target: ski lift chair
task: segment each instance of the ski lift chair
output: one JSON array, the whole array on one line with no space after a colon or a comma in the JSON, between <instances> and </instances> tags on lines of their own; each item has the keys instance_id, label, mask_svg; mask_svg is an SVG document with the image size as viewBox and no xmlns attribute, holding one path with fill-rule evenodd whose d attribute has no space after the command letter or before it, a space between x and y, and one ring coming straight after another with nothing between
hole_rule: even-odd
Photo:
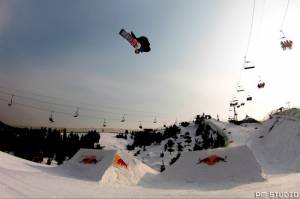
<instances>
[{"instance_id":1,"label":"ski lift chair","mask_svg":"<svg viewBox=\"0 0 300 199\"><path fill-rule=\"evenodd\" d=\"M248 101L252 101L252 96L248 95L246 99Z\"/></svg>"},{"instance_id":2,"label":"ski lift chair","mask_svg":"<svg viewBox=\"0 0 300 199\"><path fill-rule=\"evenodd\" d=\"M237 88L237 92L241 92L245 90L244 89L241 85L238 85Z\"/></svg>"},{"instance_id":3,"label":"ski lift chair","mask_svg":"<svg viewBox=\"0 0 300 199\"><path fill-rule=\"evenodd\" d=\"M165 122L163 124L164 129L165 128L167 127L167 126Z\"/></svg>"},{"instance_id":4,"label":"ski lift chair","mask_svg":"<svg viewBox=\"0 0 300 199\"><path fill-rule=\"evenodd\" d=\"M125 113L122 118L121 122L125 122Z\"/></svg>"},{"instance_id":5,"label":"ski lift chair","mask_svg":"<svg viewBox=\"0 0 300 199\"><path fill-rule=\"evenodd\" d=\"M286 38L286 37L282 30L280 30L280 31L282 35L280 45L281 43L281 48L284 50L289 49L291 50L293 46L293 41Z\"/></svg>"},{"instance_id":6,"label":"ski lift chair","mask_svg":"<svg viewBox=\"0 0 300 199\"><path fill-rule=\"evenodd\" d=\"M79 107L77 107L75 113L74 112L73 117L77 118L79 115Z\"/></svg>"},{"instance_id":7,"label":"ski lift chair","mask_svg":"<svg viewBox=\"0 0 300 199\"><path fill-rule=\"evenodd\" d=\"M243 66L245 70L250 69L256 68L255 67L255 65L250 61L246 59L246 56L244 56L244 65Z\"/></svg>"},{"instance_id":8,"label":"ski lift chair","mask_svg":"<svg viewBox=\"0 0 300 199\"><path fill-rule=\"evenodd\" d=\"M238 105L238 101L233 101L230 103L230 107L234 107L234 106Z\"/></svg>"},{"instance_id":9,"label":"ski lift chair","mask_svg":"<svg viewBox=\"0 0 300 199\"><path fill-rule=\"evenodd\" d=\"M153 123L157 123L157 118L155 116Z\"/></svg>"},{"instance_id":10,"label":"ski lift chair","mask_svg":"<svg viewBox=\"0 0 300 199\"><path fill-rule=\"evenodd\" d=\"M255 65L250 61L245 61L244 64L244 69L246 70L255 68Z\"/></svg>"},{"instance_id":11,"label":"ski lift chair","mask_svg":"<svg viewBox=\"0 0 300 199\"><path fill-rule=\"evenodd\" d=\"M54 112L52 110L49 117L49 120L52 124L54 122L53 115Z\"/></svg>"},{"instance_id":12,"label":"ski lift chair","mask_svg":"<svg viewBox=\"0 0 300 199\"><path fill-rule=\"evenodd\" d=\"M8 104L9 107L12 106L13 102L13 99L14 95L12 95L9 103Z\"/></svg>"},{"instance_id":13,"label":"ski lift chair","mask_svg":"<svg viewBox=\"0 0 300 199\"><path fill-rule=\"evenodd\" d=\"M265 82L262 82L260 81L257 86L259 90L260 89L265 87Z\"/></svg>"},{"instance_id":14,"label":"ski lift chair","mask_svg":"<svg viewBox=\"0 0 300 199\"><path fill-rule=\"evenodd\" d=\"M104 127L108 126L106 125L106 121L105 118L102 126Z\"/></svg>"}]
</instances>

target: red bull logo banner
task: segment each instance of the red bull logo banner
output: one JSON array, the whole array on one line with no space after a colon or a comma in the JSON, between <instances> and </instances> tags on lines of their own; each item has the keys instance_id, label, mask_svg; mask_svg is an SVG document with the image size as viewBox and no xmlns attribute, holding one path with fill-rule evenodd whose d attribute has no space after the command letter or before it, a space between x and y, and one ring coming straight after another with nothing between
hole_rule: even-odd
<instances>
[{"instance_id":1,"label":"red bull logo banner","mask_svg":"<svg viewBox=\"0 0 300 199\"><path fill-rule=\"evenodd\" d=\"M127 170L128 165L126 163L121 157L120 155L116 154L114 159L113 164L115 167L122 168L126 168Z\"/></svg>"},{"instance_id":2,"label":"red bull logo banner","mask_svg":"<svg viewBox=\"0 0 300 199\"><path fill-rule=\"evenodd\" d=\"M219 163L220 161L224 162L228 162L226 161L227 157L226 155L224 158L214 155L210 155L212 156L209 156L203 159L199 159L197 163L198 164L204 163L211 166L217 164L215 163Z\"/></svg>"}]
</instances>

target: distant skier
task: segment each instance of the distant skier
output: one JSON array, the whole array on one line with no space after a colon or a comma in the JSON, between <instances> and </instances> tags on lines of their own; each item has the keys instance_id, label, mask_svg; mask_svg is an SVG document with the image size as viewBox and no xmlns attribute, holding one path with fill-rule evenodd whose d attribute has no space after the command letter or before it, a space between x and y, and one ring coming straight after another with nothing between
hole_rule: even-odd
<instances>
[{"instance_id":1,"label":"distant skier","mask_svg":"<svg viewBox=\"0 0 300 199\"><path fill-rule=\"evenodd\" d=\"M149 41L147 37L143 36L137 38L133 32L131 30L131 36L138 41L139 45L140 43L140 48L136 49L135 52L137 54L141 52L149 52L151 50Z\"/></svg>"}]
</instances>

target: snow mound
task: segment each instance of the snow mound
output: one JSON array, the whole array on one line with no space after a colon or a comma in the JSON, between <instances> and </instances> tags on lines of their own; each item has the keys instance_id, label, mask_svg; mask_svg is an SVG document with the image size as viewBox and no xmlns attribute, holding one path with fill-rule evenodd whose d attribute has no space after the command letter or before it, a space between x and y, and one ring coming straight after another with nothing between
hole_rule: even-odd
<instances>
[{"instance_id":1,"label":"snow mound","mask_svg":"<svg viewBox=\"0 0 300 199\"><path fill-rule=\"evenodd\" d=\"M37 168L42 167L51 167L53 166L43 165L23 159L17 157L0 151L0 159L1 165L0 163L0 168L8 169L16 171L36 172L37 172L41 171Z\"/></svg>"},{"instance_id":2,"label":"snow mound","mask_svg":"<svg viewBox=\"0 0 300 199\"><path fill-rule=\"evenodd\" d=\"M263 181L264 179L261 174L261 169L253 154L247 146L238 146L236 147L222 148L202 151L198 151L188 152L183 153L177 162L161 174L162 179L165 181L180 183L184 182L187 183L192 183L200 186L201 187L214 187L219 185L224 188L224 185L228 186L232 186L238 184L243 184L247 183ZM209 162L205 164L205 161L199 162L204 159L211 156L222 158L224 158L226 162L222 161L218 161L214 163Z\"/></svg>"},{"instance_id":3,"label":"snow mound","mask_svg":"<svg viewBox=\"0 0 300 199\"><path fill-rule=\"evenodd\" d=\"M159 173L155 170L144 164L127 153L121 152L116 152L115 155L113 163L106 171L102 177L100 183L104 184L125 185L137 185L146 175L147 174L152 174L154 175Z\"/></svg>"},{"instance_id":4,"label":"snow mound","mask_svg":"<svg viewBox=\"0 0 300 199\"><path fill-rule=\"evenodd\" d=\"M300 124L299 120L292 119L280 116L276 116L271 119L264 122L264 130L259 133L252 141L250 145L258 160L261 164L267 173L279 173L296 172L300 172Z\"/></svg>"},{"instance_id":5,"label":"snow mound","mask_svg":"<svg viewBox=\"0 0 300 199\"><path fill-rule=\"evenodd\" d=\"M67 177L71 177L84 180L93 181L97 181L102 184L134 185L135 185L143 178L146 173L156 174L157 172L144 164L130 155L124 152L115 150L105 150L85 149L81 149L68 161L67 161L62 165L56 168L51 172Z\"/></svg>"},{"instance_id":6,"label":"snow mound","mask_svg":"<svg viewBox=\"0 0 300 199\"><path fill-rule=\"evenodd\" d=\"M253 133L255 131L256 131L254 126L259 126L259 124L247 124L247 127L233 124L231 123L227 123L215 120L216 119L209 119L211 120L206 120L206 123L210 125L210 127L216 131L217 131L228 138L229 142L229 145L234 146L243 145L247 145L250 139L251 141Z\"/></svg>"},{"instance_id":7,"label":"snow mound","mask_svg":"<svg viewBox=\"0 0 300 199\"><path fill-rule=\"evenodd\" d=\"M100 145L105 147L106 150L126 150L126 148L127 144L131 144L129 143L131 139L129 137L131 136L128 136L128 140L117 138L116 137L117 134L113 133L100 133L101 137L100 141Z\"/></svg>"}]
</instances>

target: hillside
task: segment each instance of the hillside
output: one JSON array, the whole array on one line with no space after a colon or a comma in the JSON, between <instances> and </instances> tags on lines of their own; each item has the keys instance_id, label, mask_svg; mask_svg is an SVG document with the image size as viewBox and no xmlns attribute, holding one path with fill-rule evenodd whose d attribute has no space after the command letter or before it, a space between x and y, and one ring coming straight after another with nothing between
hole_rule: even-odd
<instances>
[{"instance_id":1,"label":"hillside","mask_svg":"<svg viewBox=\"0 0 300 199\"><path fill-rule=\"evenodd\" d=\"M300 121L294 118L273 115L272 119L259 123L244 124L240 126L211 119L205 120L205 124L210 126L209 137L214 137L216 131L228 138L227 146L222 148L194 151L195 140L200 139L202 134L197 133L198 125L193 123L185 127L179 126L181 132L177 134L177 138L170 138L163 140L160 144L155 143L145 147L138 147L127 152L127 145L133 144L133 140L129 135L127 139L116 138L114 134L101 133L100 145L105 146L105 151L81 150L71 159L56 167L43 165L25 160L0 152L0 175L1 197L8 197L90 197L105 198L109 197L118 198L204 198L231 198L234 192L235 197L244 198L252 198L255 192L288 192L296 197L300 190L300 178L299 133ZM185 143L180 156L172 165L168 164L179 152L175 147L173 151L164 151L164 147L170 139L177 143ZM165 170L161 173L154 170L161 170L161 162L165 163ZM165 157L160 157L163 150ZM186 139L192 141L186 144ZM101 166L103 162L107 167ZM89 163L84 163L86 158ZM117 161L121 166L116 165Z\"/></svg>"},{"instance_id":2,"label":"hillside","mask_svg":"<svg viewBox=\"0 0 300 199\"><path fill-rule=\"evenodd\" d=\"M127 151L131 154L151 167L159 171L161 170L161 166L169 167L171 162L174 162L177 157L183 152L189 151L200 150L194 145L198 145L202 146L204 143L204 141L201 133L197 133L198 125L194 123L191 123L185 127L178 125L178 132L175 136L164 139L159 143L154 143L148 146L142 147L135 147L135 149ZM131 145L133 143L133 139L129 136L125 139L121 138L116 138L116 135L112 134L105 134L101 133L100 145L105 147L105 149L118 149L127 150L127 145ZM207 137L212 140L212 145L217 143L218 137L217 132L212 129L209 129L207 135ZM161 129L156 131L156 133L164 133L165 129Z\"/></svg>"}]
</instances>

